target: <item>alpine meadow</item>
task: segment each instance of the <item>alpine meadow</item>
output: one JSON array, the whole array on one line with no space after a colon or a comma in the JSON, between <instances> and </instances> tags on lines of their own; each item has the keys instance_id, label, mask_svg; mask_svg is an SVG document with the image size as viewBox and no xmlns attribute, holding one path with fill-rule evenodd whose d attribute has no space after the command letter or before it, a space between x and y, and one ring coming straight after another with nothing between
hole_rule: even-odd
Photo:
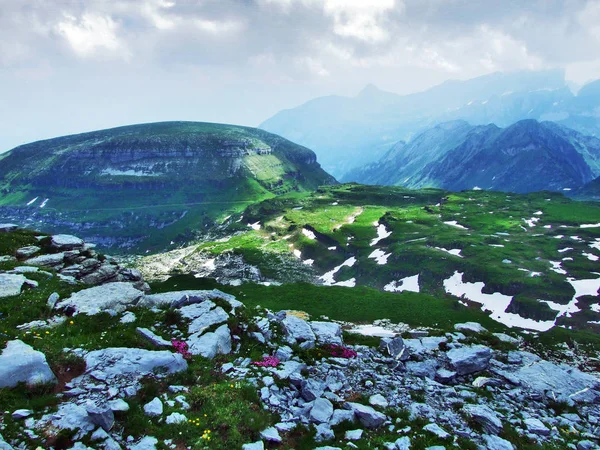
<instances>
[{"instance_id":1,"label":"alpine meadow","mask_svg":"<svg viewBox=\"0 0 600 450\"><path fill-rule=\"evenodd\" d=\"M199 449L392 450L600 450L600 1L276 0L0 0L0 295L0 450L195 450Z\"/></svg>"}]
</instances>

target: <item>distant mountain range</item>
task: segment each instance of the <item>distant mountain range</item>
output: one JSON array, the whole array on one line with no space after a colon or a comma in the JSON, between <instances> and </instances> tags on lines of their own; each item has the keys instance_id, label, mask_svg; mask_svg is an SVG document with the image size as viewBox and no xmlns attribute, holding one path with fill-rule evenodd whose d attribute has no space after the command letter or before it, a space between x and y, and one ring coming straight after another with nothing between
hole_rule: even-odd
<instances>
[{"instance_id":1,"label":"distant mountain range","mask_svg":"<svg viewBox=\"0 0 600 450\"><path fill-rule=\"evenodd\" d=\"M476 188L523 193L544 190L569 192L584 185L600 175L600 139L582 134L551 122L538 122L534 120L522 120L506 128L500 128L495 125L471 125L464 121L456 121L440 124L422 133L407 143L399 142L377 162L348 173L341 181L354 181L366 184L397 185L414 188L435 187L456 191Z\"/></svg>"},{"instance_id":2,"label":"distant mountain range","mask_svg":"<svg viewBox=\"0 0 600 450\"><path fill-rule=\"evenodd\" d=\"M43 222L38 227L46 231L69 229L83 236L106 246L134 247L154 250L168 248L169 241L184 242L192 237L191 233L204 230L251 203L286 193L314 190L317 186L336 182L317 164L315 152L266 131L238 126L192 122L163 122L129 126L51 139L20 146L0 156L0 214L4 220L13 220L22 225L32 222Z\"/></svg>"},{"instance_id":3,"label":"distant mountain range","mask_svg":"<svg viewBox=\"0 0 600 450\"><path fill-rule=\"evenodd\" d=\"M333 96L317 98L295 108L282 111L261 124L260 128L278 134L314 150L324 168L339 179L351 169L377 160L399 141L406 141L437 124L455 120L464 120L474 125L494 124L505 127L523 119L534 119L540 121L553 121L590 136L600 136L600 80L584 85L575 96L568 86L562 71L552 70L537 72L497 73L463 81L449 81L423 92L404 96L382 91L371 85L352 98Z\"/></svg>"}]
</instances>

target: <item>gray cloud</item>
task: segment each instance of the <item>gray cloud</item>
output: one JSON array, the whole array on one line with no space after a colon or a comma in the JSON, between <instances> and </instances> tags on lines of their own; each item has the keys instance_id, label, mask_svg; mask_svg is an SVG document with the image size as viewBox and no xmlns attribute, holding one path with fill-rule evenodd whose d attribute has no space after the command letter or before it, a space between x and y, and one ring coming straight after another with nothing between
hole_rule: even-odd
<instances>
[{"instance_id":1,"label":"gray cloud","mask_svg":"<svg viewBox=\"0 0 600 450\"><path fill-rule=\"evenodd\" d=\"M0 118L0 151L36 138L142 121L177 119L222 121L255 125L280 109L290 107L318 95L335 94L352 95L369 81L383 88L402 93L417 91L450 78L469 78L494 71L562 67L570 78L580 83L600 76L600 0L507 0L503 1L435 0L229 0L0 0L0 90L3 100Z\"/></svg>"}]
</instances>

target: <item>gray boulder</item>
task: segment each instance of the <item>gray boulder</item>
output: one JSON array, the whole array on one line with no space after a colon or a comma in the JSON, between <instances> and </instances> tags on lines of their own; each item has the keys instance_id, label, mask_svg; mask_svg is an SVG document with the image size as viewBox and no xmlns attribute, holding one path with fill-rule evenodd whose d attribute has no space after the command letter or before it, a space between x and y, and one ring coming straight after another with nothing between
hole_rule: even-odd
<instances>
[{"instance_id":1,"label":"gray boulder","mask_svg":"<svg viewBox=\"0 0 600 450\"><path fill-rule=\"evenodd\" d=\"M269 441L267 442L281 443L282 439L278 431L275 427L270 427L260 432L260 437L264 440Z\"/></svg>"},{"instance_id":2,"label":"gray boulder","mask_svg":"<svg viewBox=\"0 0 600 450\"><path fill-rule=\"evenodd\" d=\"M161 307L180 308L184 306L203 302L209 300L221 299L226 301L231 306L232 310L243 307L243 303L239 302L235 297L231 295L215 289L213 290L189 290L169 292L156 294L148 295L140 302L140 306L151 308L154 307Z\"/></svg>"},{"instance_id":3,"label":"gray boulder","mask_svg":"<svg viewBox=\"0 0 600 450\"><path fill-rule=\"evenodd\" d=\"M25 276L18 274L10 274L2 273L0 276L0 298L6 297L15 296L20 294L24 285L25 285L28 280Z\"/></svg>"},{"instance_id":4,"label":"gray boulder","mask_svg":"<svg viewBox=\"0 0 600 450\"><path fill-rule=\"evenodd\" d=\"M354 411L348 410L336 409L333 413L332 417L330 421L330 425L333 426L337 425L343 422L355 422L355 416Z\"/></svg>"},{"instance_id":5,"label":"gray boulder","mask_svg":"<svg viewBox=\"0 0 600 450\"><path fill-rule=\"evenodd\" d=\"M409 450L411 447L411 442L409 437L407 436L403 436L396 440L394 444L395 444L395 448L398 450Z\"/></svg>"},{"instance_id":6,"label":"gray boulder","mask_svg":"<svg viewBox=\"0 0 600 450\"><path fill-rule=\"evenodd\" d=\"M374 394L376 395L372 395L369 399L369 404L373 406L380 407L386 408L389 404L388 400L383 396L380 394Z\"/></svg>"},{"instance_id":7,"label":"gray boulder","mask_svg":"<svg viewBox=\"0 0 600 450\"><path fill-rule=\"evenodd\" d=\"M202 333L208 328L214 325L219 324L225 322L229 319L229 314L224 311L221 307L217 307L197 317L190 323L188 331L190 333Z\"/></svg>"},{"instance_id":8,"label":"gray boulder","mask_svg":"<svg viewBox=\"0 0 600 450\"><path fill-rule=\"evenodd\" d=\"M135 305L143 297L144 293L134 287L131 283L121 282L116 282L90 288L74 293L68 298L57 303L56 307L59 309L71 309L76 313L80 313L88 315L93 315L110 310L119 313L125 311L128 306Z\"/></svg>"},{"instance_id":9,"label":"gray boulder","mask_svg":"<svg viewBox=\"0 0 600 450\"><path fill-rule=\"evenodd\" d=\"M532 433L543 436L547 436L550 435L550 429L545 426L543 422L536 418L529 418L524 420L524 423L527 430Z\"/></svg>"},{"instance_id":10,"label":"gray boulder","mask_svg":"<svg viewBox=\"0 0 600 450\"><path fill-rule=\"evenodd\" d=\"M159 368L167 373L176 373L187 369L187 363L180 354L170 352L165 350L161 351L153 351L135 348L108 348L87 353L84 358L85 359L87 372L99 371L103 373L107 379L116 378L120 378L129 375L135 375L140 378L152 374Z\"/></svg>"},{"instance_id":11,"label":"gray boulder","mask_svg":"<svg viewBox=\"0 0 600 450\"><path fill-rule=\"evenodd\" d=\"M287 315L281 322L285 334L289 343L293 344L307 342L315 342L316 337L310 325L304 320L292 315Z\"/></svg>"},{"instance_id":12,"label":"gray boulder","mask_svg":"<svg viewBox=\"0 0 600 450\"><path fill-rule=\"evenodd\" d=\"M41 248L37 246L26 246L28 247L23 247L18 249L16 252L16 257L19 259L25 259L29 258L33 256L37 253L41 251Z\"/></svg>"},{"instance_id":13,"label":"gray boulder","mask_svg":"<svg viewBox=\"0 0 600 450\"><path fill-rule=\"evenodd\" d=\"M335 344L342 345L342 330L340 325L335 323L329 322L323 322L314 321L308 322L316 338L317 342L321 344Z\"/></svg>"},{"instance_id":14,"label":"gray boulder","mask_svg":"<svg viewBox=\"0 0 600 450\"><path fill-rule=\"evenodd\" d=\"M3 438L1 434L0 435L0 450L14 450L14 448L6 442Z\"/></svg>"},{"instance_id":15,"label":"gray boulder","mask_svg":"<svg viewBox=\"0 0 600 450\"><path fill-rule=\"evenodd\" d=\"M486 332L488 330L485 328L480 324L476 322L464 322L466 323L462 323L456 324L454 325L454 329L458 331L468 331L476 333Z\"/></svg>"},{"instance_id":16,"label":"gray boulder","mask_svg":"<svg viewBox=\"0 0 600 450\"><path fill-rule=\"evenodd\" d=\"M86 275L82 276L80 280L84 283L90 285L96 285L110 281L116 281L115 278L119 270L119 266L114 264L105 263L100 265L96 270Z\"/></svg>"},{"instance_id":17,"label":"gray boulder","mask_svg":"<svg viewBox=\"0 0 600 450\"><path fill-rule=\"evenodd\" d=\"M335 434L328 424L322 423L324 424L319 424L315 426L316 431L315 438L315 442L320 442L332 440L335 438Z\"/></svg>"},{"instance_id":18,"label":"gray boulder","mask_svg":"<svg viewBox=\"0 0 600 450\"><path fill-rule=\"evenodd\" d=\"M143 438L138 442L128 447L129 449L130 450L156 450L156 445L158 444L158 440L154 437L150 436L147 436Z\"/></svg>"},{"instance_id":19,"label":"gray boulder","mask_svg":"<svg viewBox=\"0 0 600 450\"><path fill-rule=\"evenodd\" d=\"M154 417L159 416L163 414L163 404L161 400L157 397L152 400L143 406L144 412L147 416Z\"/></svg>"},{"instance_id":20,"label":"gray boulder","mask_svg":"<svg viewBox=\"0 0 600 450\"><path fill-rule=\"evenodd\" d=\"M329 423L330 420L333 414L333 405L328 399L320 398L314 401L313 406L310 412L310 418L312 422L321 423Z\"/></svg>"},{"instance_id":21,"label":"gray boulder","mask_svg":"<svg viewBox=\"0 0 600 450\"><path fill-rule=\"evenodd\" d=\"M65 254L61 252L62 253L49 254L37 256L26 260L25 263L32 266L46 267L49 268L56 269L63 265Z\"/></svg>"},{"instance_id":22,"label":"gray boulder","mask_svg":"<svg viewBox=\"0 0 600 450\"><path fill-rule=\"evenodd\" d=\"M59 294L55 292L54 292L48 297L47 304L47 305L50 310L54 309L56 305L60 298Z\"/></svg>"},{"instance_id":23,"label":"gray boulder","mask_svg":"<svg viewBox=\"0 0 600 450\"><path fill-rule=\"evenodd\" d=\"M462 411L468 416L472 418L481 425L487 433L497 435L502 429L502 422L495 412L488 407L483 405L477 405L470 404L463 406Z\"/></svg>"},{"instance_id":24,"label":"gray boulder","mask_svg":"<svg viewBox=\"0 0 600 450\"><path fill-rule=\"evenodd\" d=\"M43 353L35 350L30 346L19 340L14 340L8 342L5 348L0 355L0 388L16 386L20 382L24 382L29 385L34 385L57 382L56 378L49 366Z\"/></svg>"},{"instance_id":25,"label":"gray boulder","mask_svg":"<svg viewBox=\"0 0 600 450\"><path fill-rule=\"evenodd\" d=\"M472 345L474 346L456 348L449 351L447 353L451 365L458 375L462 375L474 373L485 370L489 365L490 360L492 356L492 352L490 348L482 345Z\"/></svg>"},{"instance_id":26,"label":"gray boulder","mask_svg":"<svg viewBox=\"0 0 600 450\"><path fill-rule=\"evenodd\" d=\"M101 427L103 430L108 431L113 427L115 421L114 414L113 410L106 404L101 406L93 403L89 403L91 404L86 405L86 410L92 423Z\"/></svg>"},{"instance_id":27,"label":"gray boulder","mask_svg":"<svg viewBox=\"0 0 600 450\"><path fill-rule=\"evenodd\" d=\"M227 354L231 352L232 346L230 331L228 325L224 324L218 328L213 332L206 333L202 335L196 334L191 336L188 340L189 352L194 355L202 355L202 356L210 359L214 358L217 354Z\"/></svg>"},{"instance_id":28,"label":"gray boulder","mask_svg":"<svg viewBox=\"0 0 600 450\"><path fill-rule=\"evenodd\" d=\"M359 403L348 402L344 404L344 408L348 409L354 412L355 416L361 423L361 424L367 428L376 428L384 424L387 419L386 415L377 411L373 408L369 406L363 405Z\"/></svg>"},{"instance_id":29,"label":"gray boulder","mask_svg":"<svg viewBox=\"0 0 600 450\"><path fill-rule=\"evenodd\" d=\"M84 241L81 239L75 236L63 234L59 234L51 236L51 245L52 247L61 251L67 250L82 249L84 245Z\"/></svg>"},{"instance_id":30,"label":"gray boulder","mask_svg":"<svg viewBox=\"0 0 600 450\"><path fill-rule=\"evenodd\" d=\"M533 354L526 352L510 352L508 357L520 362L513 371L507 367L492 370L497 374L514 384L522 386L540 395L547 396L565 401L574 401L578 403L592 403L600 401L600 380L592 375L583 372L571 366L555 364L544 360Z\"/></svg>"},{"instance_id":31,"label":"gray boulder","mask_svg":"<svg viewBox=\"0 0 600 450\"><path fill-rule=\"evenodd\" d=\"M391 357L398 360L403 361L407 360L410 356L407 346L406 346L402 337L399 336L394 338L382 338L380 345L380 350L384 351Z\"/></svg>"},{"instance_id":32,"label":"gray boulder","mask_svg":"<svg viewBox=\"0 0 600 450\"><path fill-rule=\"evenodd\" d=\"M264 450L264 443L261 441L257 441L257 442L244 444L243 443L242 450Z\"/></svg>"}]
</instances>

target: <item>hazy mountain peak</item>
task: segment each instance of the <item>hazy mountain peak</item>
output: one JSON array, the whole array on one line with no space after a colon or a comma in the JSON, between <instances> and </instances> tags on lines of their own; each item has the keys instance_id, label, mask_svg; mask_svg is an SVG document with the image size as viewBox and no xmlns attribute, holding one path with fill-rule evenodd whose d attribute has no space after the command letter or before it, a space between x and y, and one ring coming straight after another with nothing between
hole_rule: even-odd
<instances>
[{"instance_id":1,"label":"hazy mountain peak","mask_svg":"<svg viewBox=\"0 0 600 450\"><path fill-rule=\"evenodd\" d=\"M371 83L369 83L358 93L356 97L369 97L382 94L388 94L388 93L378 88L378 87Z\"/></svg>"}]
</instances>

